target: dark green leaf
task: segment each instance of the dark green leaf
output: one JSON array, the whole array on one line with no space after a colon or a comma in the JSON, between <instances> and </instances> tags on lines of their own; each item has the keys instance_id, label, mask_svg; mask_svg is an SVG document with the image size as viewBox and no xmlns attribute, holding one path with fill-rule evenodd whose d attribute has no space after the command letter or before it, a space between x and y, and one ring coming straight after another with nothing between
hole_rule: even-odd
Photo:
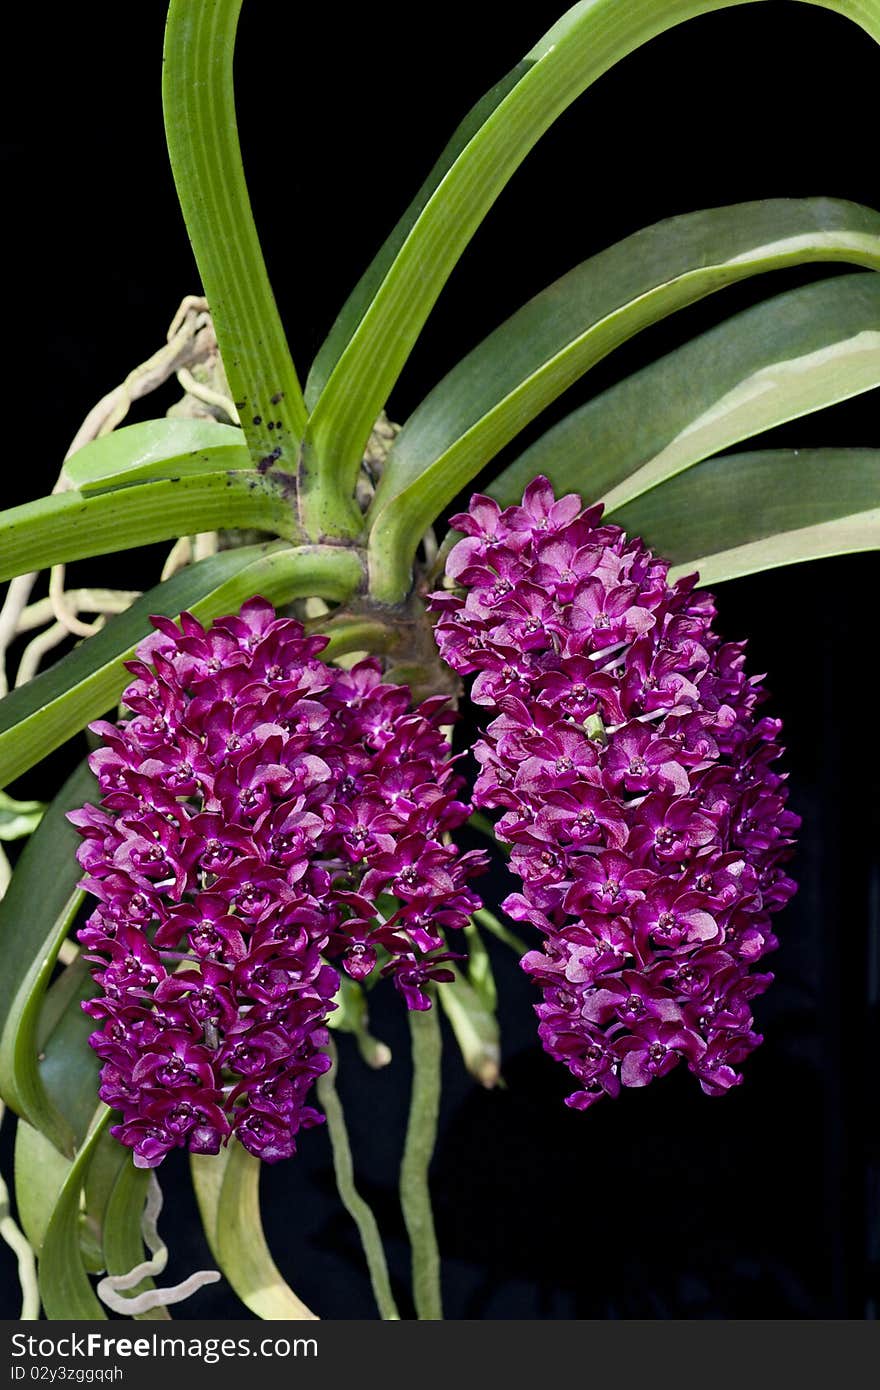
<instances>
[{"instance_id":1,"label":"dark green leaf","mask_svg":"<svg viewBox=\"0 0 880 1390\"><path fill-rule=\"evenodd\" d=\"M618 383L560 421L492 482L487 491L503 506L518 501L530 480L540 473L549 477L558 495L577 490L588 502L605 498L607 506L619 506L699 460L777 425L880 384L880 275L857 274L827 280L782 294L735 316Z\"/></svg>"},{"instance_id":2,"label":"dark green leaf","mask_svg":"<svg viewBox=\"0 0 880 1390\"><path fill-rule=\"evenodd\" d=\"M880 451L849 449L761 452L717 457L687 470L615 512L612 519L633 535L641 535L652 548L673 562L672 578L698 569L703 584L709 585L754 572L800 561L880 547Z\"/></svg>"},{"instance_id":3,"label":"dark green leaf","mask_svg":"<svg viewBox=\"0 0 880 1390\"><path fill-rule=\"evenodd\" d=\"M109 1226L117 1220L117 1214L110 1211L110 1200L117 1181L124 1167L131 1164L131 1151L119 1143L106 1129L94 1151L85 1179L80 1222L80 1249L86 1269L91 1273L102 1273L108 1268L105 1244ZM139 1213L134 1222L135 1236L139 1233ZM119 1239L125 1238L120 1232Z\"/></svg>"},{"instance_id":4,"label":"dark green leaf","mask_svg":"<svg viewBox=\"0 0 880 1390\"><path fill-rule=\"evenodd\" d=\"M62 973L49 989L42 1008L37 1039L39 1051L39 1072L42 1084L53 1103L69 1123L78 1144L82 1141L94 1112L98 1090L99 1059L87 1042L96 1027L95 1020L82 1010L82 1002L99 992L92 981L88 962L78 959ZM83 873L78 864L67 868L68 874ZM43 1040L41 1033L51 1020L51 1033ZM97 800L97 789L94 784L88 799ZM33 901L40 904L42 898L34 896Z\"/></svg>"},{"instance_id":5,"label":"dark green leaf","mask_svg":"<svg viewBox=\"0 0 880 1390\"><path fill-rule=\"evenodd\" d=\"M389 245L384 248L350 302L326 352L320 355L319 379L324 383L309 424L309 446L329 469L343 497L353 489L365 442L445 282L489 208L530 149L564 109L599 76L651 38L692 17L729 7L733 0L584 0L573 6L533 48L507 80L468 120L463 135L454 137L449 155L441 158L436 186L421 193ZM814 0L853 19L880 41L880 0Z\"/></svg>"},{"instance_id":6,"label":"dark green leaf","mask_svg":"<svg viewBox=\"0 0 880 1390\"><path fill-rule=\"evenodd\" d=\"M48 1095L38 1064L38 1047L48 1045L39 1039L40 1013L60 945L67 933L84 895L76 886L82 873L74 857L80 838L64 814L95 796L96 783L85 764L70 777L48 809L40 825L26 845L4 898L0 902L0 957L4 962L0 980L0 1084L5 1101L68 1155L73 1153L75 1135L72 1124ZM95 1094L93 1089L90 1114L94 1112Z\"/></svg>"},{"instance_id":7,"label":"dark green leaf","mask_svg":"<svg viewBox=\"0 0 880 1390\"><path fill-rule=\"evenodd\" d=\"M814 199L764 201L685 214L639 232L583 263L530 301L458 364L416 410L394 442L369 513L371 590L382 601L399 600L409 589L411 564L419 538L447 504L508 441L592 365L642 328L720 288L757 274L815 260L846 260L880 269L880 215L853 204Z\"/></svg>"}]
</instances>

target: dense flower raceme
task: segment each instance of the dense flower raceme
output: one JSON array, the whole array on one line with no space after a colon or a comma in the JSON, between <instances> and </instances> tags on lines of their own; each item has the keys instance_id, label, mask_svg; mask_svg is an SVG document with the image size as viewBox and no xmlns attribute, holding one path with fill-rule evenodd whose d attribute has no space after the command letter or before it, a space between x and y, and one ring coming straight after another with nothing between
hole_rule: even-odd
<instances>
[{"instance_id":1,"label":"dense flower raceme","mask_svg":"<svg viewBox=\"0 0 880 1390\"><path fill-rule=\"evenodd\" d=\"M712 597L695 591L696 575L670 586L667 565L573 495L556 500L546 478L528 487L522 505L503 510L481 495L453 523L465 536L451 552L446 571L459 590L433 595L440 653L455 672L477 673L471 696L477 704L499 711L475 750L480 766L474 805L502 809L497 836L513 847L509 864L523 886L504 903L509 915L538 927L546 939L521 962L543 993L537 1009L543 1045L580 1083L567 1103L582 1109L623 1086L642 1087L685 1061L708 1094L719 1095L741 1079L737 1067L761 1040L755 1031L749 1003L773 978L750 968L777 944L769 919L795 892L782 867L800 818L785 809L785 778L773 770L780 722L755 715L765 693L758 678L744 675L744 644L723 642L712 630Z\"/></svg>"},{"instance_id":2,"label":"dense flower raceme","mask_svg":"<svg viewBox=\"0 0 880 1390\"><path fill-rule=\"evenodd\" d=\"M465 881L484 866L481 853L459 854L446 835L468 815L442 726L451 720L443 698L428 699L412 711L408 688L382 682L379 663L370 659L345 672L318 659L326 643L258 598L206 630L191 616L152 619L157 631L140 646L124 698L132 718L93 726L104 744L91 758L103 800L70 816L84 838L78 854L98 905L78 935L102 993L84 1006L102 1025L90 1040L103 1061L100 1096L124 1117L112 1132L135 1152L136 1164L153 1167L175 1145L213 1154L233 1131L250 1151L272 1162L293 1153L297 1130L321 1118L305 1103L310 1084L328 1065L325 1025L339 981L331 959L360 981L382 961L410 1008L427 1008L426 981L449 978L444 929L463 927L478 902Z\"/></svg>"}]
</instances>

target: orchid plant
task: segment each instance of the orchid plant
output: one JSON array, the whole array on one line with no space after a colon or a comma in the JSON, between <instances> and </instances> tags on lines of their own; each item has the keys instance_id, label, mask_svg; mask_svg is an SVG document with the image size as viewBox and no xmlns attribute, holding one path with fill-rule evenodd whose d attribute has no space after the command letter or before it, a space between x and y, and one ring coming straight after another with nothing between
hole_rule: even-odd
<instances>
[{"instance_id":1,"label":"orchid plant","mask_svg":"<svg viewBox=\"0 0 880 1390\"><path fill-rule=\"evenodd\" d=\"M88 728L91 751L47 808L0 793L0 838L26 840L0 906L0 1093L16 1119L17 1219L1 1226L19 1258L26 1318L155 1317L220 1272L257 1318L314 1318L274 1265L259 1217L260 1166L290 1158L310 1126L327 1121L340 1198L358 1226L380 1316L399 1317L377 1220L358 1188L335 1072L389 1059L368 1028L368 991L390 980L412 1028L412 1099L399 1183L418 1318L442 1317L439 1259L427 1178L437 1125L443 1012L467 1066L484 1085L498 1081L499 1043L487 932L517 950L535 985L541 1043L572 1075L575 1110L687 1067L710 1096L740 1083L740 1064L759 1042L750 1002L773 978L755 967L776 944L770 917L795 891L785 867L798 823L777 768L779 721L763 713L761 681L746 674L743 644L717 635L712 597L696 586L879 544L880 463L873 449L730 452L768 428L880 385L880 216L835 199L766 200L672 217L594 255L530 300L461 360L400 426L386 415L390 395L454 266L502 188L551 123L604 71L658 33L741 0L579 0L466 117L340 312L301 386L272 295L248 199L235 125L231 63L241 0L171 0L165 42L164 99L170 162L206 297L184 301L165 348L92 412L75 438L52 496L0 513L0 655L27 632L13 688L0 702L0 784L8 785ZM496 471L492 461L597 362L640 330L738 280L809 262L845 262L859 269L767 298L586 401ZM218 1268L163 1289L157 1169L178 1148L186 1149L206 1238ZM173 545L161 581L147 593L67 589L65 564L165 540ZM167 417L122 427L128 404L176 372L185 396ZM469 676L469 698L482 726L471 760L453 754L449 730ZM495 844L507 851L512 890L499 911L485 903L480 877ZM880 0L809 0L850 18L880 42ZM488 849L462 851L454 836L467 821ZM41 672L44 657L71 634L79 643ZM50 569L48 597L30 601L42 569Z\"/></svg>"}]
</instances>

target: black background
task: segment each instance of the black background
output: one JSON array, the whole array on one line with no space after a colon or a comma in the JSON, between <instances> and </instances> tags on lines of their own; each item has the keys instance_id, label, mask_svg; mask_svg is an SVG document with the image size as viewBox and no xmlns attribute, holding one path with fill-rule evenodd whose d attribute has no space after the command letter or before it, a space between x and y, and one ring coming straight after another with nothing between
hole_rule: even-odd
<instances>
[{"instance_id":1,"label":"black background","mask_svg":"<svg viewBox=\"0 0 880 1390\"><path fill-rule=\"evenodd\" d=\"M440 1143L434 1177L448 1316L459 1318L877 1317L880 1155L875 1077L878 1036L876 617L873 558L857 555L774 572L723 586L718 624L730 637L750 636L750 669L769 672L773 710L785 718L792 804L805 818L796 870L802 890L781 921L776 985L756 1008L766 1043L748 1063L746 1084L723 1100L708 1100L685 1074L580 1115L565 1109L566 1074L540 1053L528 985L509 952L492 949L502 996L505 1090L482 1092L464 1073L450 1039ZM694 20L621 63L555 124L502 195L455 272L392 399L392 416L402 420L444 370L523 300L583 258L648 223L691 209L771 196L836 195L880 207L875 144L880 52L854 24L806 5L771 0ZM159 346L180 298L198 287L164 152L159 90L164 5L94 2L82 7L20 7L10 16L3 90L5 406L2 482L5 505L49 491L68 441L92 403ZM239 47L239 118L253 201L273 281L301 376L349 289L408 202L458 120L560 14L562 3L457 1L399 12L391 4L312 6L246 0ZM373 1316L357 1235L334 1195L326 1134L305 1135L298 1158L264 1173L264 1216L276 1258L296 1291L325 1318ZM394 1278L405 1302L406 1252L394 1187L405 1113L407 1036L398 1002L384 986L374 997L374 1028L395 1050L391 1067L369 1074L343 1039L341 1081L362 1185L387 1233ZM590 374L590 393L748 302L834 270L817 267L730 289L643 334ZM171 1282L211 1262L201 1238L182 1155L163 1165ZM877 444L874 396L868 396L773 432L778 445ZM77 566L76 574L129 588L156 582L160 548ZM246 1317L244 1307L220 1284L184 1305L189 1317ZM49 794L71 751L50 758L20 789ZM0 1246L7 1316L16 1306L12 1261ZM131 418L165 411L172 391Z\"/></svg>"}]
</instances>

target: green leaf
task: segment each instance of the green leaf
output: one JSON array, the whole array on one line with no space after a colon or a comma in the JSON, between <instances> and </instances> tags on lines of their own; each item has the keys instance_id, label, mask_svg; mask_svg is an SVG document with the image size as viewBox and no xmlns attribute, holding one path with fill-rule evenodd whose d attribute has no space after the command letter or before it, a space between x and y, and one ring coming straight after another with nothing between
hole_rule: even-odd
<instances>
[{"instance_id":1,"label":"green leaf","mask_svg":"<svg viewBox=\"0 0 880 1390\"><path fill-rule=\"evenodd\" d=\"M145 1255L141 1224L150 1176L150 1170L135 1168L129 1152L117 1144L120 1160L117 1164L117 1175L109 1193L102 1226L105 1267L109 1275L126 1275L144 1261ZM167 1320L169 1316L163 1306L134 1314L135 1320ZM134 1298L145 1291L155 1288L155 1280L148 1275L124 1294L128 1298Z\"/></svg>"},{"instance_id":2,"label":"green leaf","mask_svg":"<svg viewBox=\"0 0 880 1390\"><path fill-rule=\"evenodd\" d=\"M717 457L689 469L614 512L613 520L633 535L638 535L673 564L672 579L699 569L702 584L710 585L739 576L805 560L880 547L880 451L855 449L817 449L747 453Z\"/></svg>"},{"instance_id":3,"label":"green leaf","mask_svg":"<svg viewBox=\"0 0 880 1390\"><path fill-rule=\"evenodd\" d=\"M498 1082L500 1072L500 1031L496 1013L485 1003L485 999L455 965L450 965L455 981L438 985L437 996L450 1022L467 1069L484 1087L491 1088Z\"/></svg>"},{"instance_id":4,"label":"green leaf","mask_svg":"<svg viewBox=\"0 0 880 1390\"><path fill-rule=\"evenodd\" d=\"M789 265L818 260L846 260L880 269L880 215L853 204L816 199L808 200L769 200L686 214L646 228L582 263L527 303L462 360L419 406L393 443L369 513L371 590L382 601L397 601L408 591L414 549L430 523L479 470L533 418L595 363L641 329L680 308L737 281Z\"/></svg>"},{"instance_id":5,"label":"green leaf","mask_svg":"<svg viewBox=\"0 0 880 1390\"><path fill-rule=\"evenodd\" d=\"M465 928L463 933L467 944L467 978L485 1008L492 1013L496 1012L498 1000L497 988L488 950L476 923L472 920Z\"/></svg>"},{"instance_id":6,"label":"green leaf","mask_svg":"<svg viewBox=\"0 0 880 1390\"><path fill-rule=\"evenodd\" d=\"M35 1037L39 1080L53 1112L61 1116L71 1135L69 1154L83 1142L94 1114L98 1090L98 1059L87 1043L94 1022L81 1010L82 999L95 992L85 961L78 959L53 982L42 1001ZM51 1214L72 1162L59 1151L48 1136L19 1117L16 1129L15 1164L16 1199L22 1223L31 1244L39 1254ZM118 1155L125 1152L106 1134L99 1144L88 1176L86 1209L87 1220L99 1214L99 1195L88 1190L105 1165L108 1147L118 1168ZM80 875L79 867L72 862L63 868L74 879Z\"/></svg>"},{"instance_id":7,"label":"green leaf","mask_svg":"<svg viewBox=\"0 0 880 1390\"><path fill-rule=\"evenodd\" d=\"M149 615L158 613L174 617L186 609L205 622L239 609L243 602L256 594L282 605L296 597L316 595L337 601L350 597L362 580L361 563L353 551L336 546L305 546L293 548L277 543L222 552L188 567L150 591L53 666L0 701L0 786L11 781L116 703L129 678L122 664L133 657L136 645L150 632Z\"/></svg>"},{"instance_id":8,"label":"green leaf","mask_svg":"<svg viewBox=\"0 0 880 1390\"><path fill-rule=\"evenodd\" d=\"M79 958L53 982L46 996L41 1012L37 1040L40 1059L39 1072L44 1089L71 1126L77 1143L81 1142L93 1115L98 1089L99 1059L87 1042L96 1027L95 1022L82 1008L82 1002L99 992L92 981L88 962ZM68 873L81 875L82 871L77 864L70 866ZM88 797L94 801L99 796L94 783ZM51 1033L44 1040L43 1030L51 1020Z\"/></svg>"},{"instance_id":9,"label":"green leaf","mask_svg":"<svg viewBox=\"0 0 880 1390\"><path fill-rule=\"evenodd\" d=\"M65 461L62 474L70 486L87 496L136 483L222 470L248 470L252 465L241 429L204 419L171 419L164 417L118 429L85 445Z\"/></svg>"},{"instance_id":10,"label":"green leaf","mask_svg":"<svg viewBox=\"0 0 880 1390\"><path fill-rule=\"evenodd\" d=\"M45 809L44 803L37 801L18 801L0 790L0 841L10 841L26 837L36 829Z\"/></svg>"},{"instance_id":11,"label":"green leaf","mask_svg":"<svg viewBox=\"0 0 880 1390\"><path fill-rule=\"evenodd\" d=\"M483 907L475 911L473 915L475 920L483 929L488 931L521 957L527 953L530 948L528 944L506 926L492 913Z\"/></svg>"},{"instance_id":12,"label":"green leaf","mask_svg":"<svg viewBox=\"0 0 880 1390\"><path fill-rule=\"evenodd\" d=\"M495 109L528 69L528 62L522 62L491 89L474 107L455 132L407 209L346 301L312 364L305 387L305 400L309 411L316 405L338 361L353 336L419 216L459 156Z\"/></svg>"},{"instance_id":13,"label":"green leaf","mask_svg":"<svg viewBox=\"0 0 880 1390\"><path fill-rule=\"evenodd\" d=\"M38 829L25 846L6 895L0 902L0 958L4 962L0 978L0 1089L7 1103L69 1156L73 1153L75 1138L73 1125L49 1096L38 1065L38 1048L47 1046L39 1036L41 1008L57 955L84 896L76 885L82 873L74 856L81 838L66 819L66 812L83 804L95 795L96 783L85 763L72 774L47 810ZM95 1110L93 1089L91 1113Z\"/></svg>"},{"instance_id":14,"label":"green leaf","mask_svg":"<svg viewBox=\"0 0 880 1390\"><path fill-rule=\"evenodd\" d=\"M290 504L281 478L264 478L251 470L243 472L216 472L151 481L88 496L74 491L54 494L0 513L0 580L49 566L204 531L227 528L254 528L292 539L294 532Z\"/></svg>"},{"instance_id":15,"label":"green leaf","mask_svg":"<svg viewBox=\"0 0 880 1390\"><path fill-rule=\"evenodd\" d=\"M78 1152L65 1181L45 1233L38 1270L41 1297L47 1318L51 1320L104 1320L107 1316L94 1293L85 1268L80 1248L80 1203L83 1186L92 1156L112 1113L102 1104L90 1133Z\"/></svg>"},{"instance_id":16,"label":"green leaf","mask_svg":"<svg viewBox=\"0 0 880 1390\"><path fill-rule=\"evenodd\" d=\"M322 389L309 422L308 448L330 469L342 496L353 489L365 442L445 282L480 223L519 164L560 113L598 77L651 38L692 17L729 7L738 0L584 0L571 8L533 48L505 82L469 118L436 169L436 187L421 192L391 242L381 252L344 312L327 351L319 355ZM853 19L880 42L880 0L812 0Z\"/></svg>"},{"instance_id":17,"label":"green leaf","mask_svg":"<svg viewBox=\"0 0 880 1390\"><path fill-rule=\"evenodd\" d=\"M135 482L151 482L159 478L179 478L194 474L246 470L252 466L243 433L232 425L222 425L213 420L174 420L165 417L111 431L84 445L64 461L63 479L85 496L129 486Z\"/></svg>"},{"instance_id":18,"label":"green leaf","mask_svg":"<svg viewBox=\"0 0 880 1390\"><path fill-rule=\"evenodd\" d=\"M608 507L619 506L711 454L791 419L880 385L880 276L859 274L828 280L790 291L740 313L620 382L561 420L493 481L487 490L504 507L519 500L527 484L540 473L548 476L558 494L575 490L590 502L604 498Z\"/></svg>"},{"instance_id":19,"label":"green leaf","mask_svg":"<svg viewBox=\"0 0 880 1390\"><path fill-rule=\"evenodd\" d=\"M16 1203L20 1222L29 1242L39 1257L51 1215L72 1165L72 1159L63 1155L45 1135L19 1117L16 1124L14 1171Z\"/></svg>"},{"instance_id":20,"label":"green leaf","mask_svg":"<svg viewBox=\"0 0 880 1390\"><path fill-rule=\"evenodd\" d=\"M211 312L225 371L253 460L262 468L277 466L299 477L298 510L307 534L317 540L324 534L357 534L362 520L351 491L337 509L324 505L321 476L300 468L300 446L306 426L306 408L264 263L250 205L237 131L233 87L233 53L241 0L215 0L210 4L193 4L191 0L172 0L167 19L163 84L163 101L169 153L180 203ZM269 134L278 149L292 151L291 142L276 131Z\"/></svg>"},{"instance_id":21,"label":"green leaf","mask_svg":"<svg viewBox=\"0 0 880 1390\"><path fill-rule=\"evenodd\" d=\"M107 1267L105 1244L109 1226L116 1222L119 1213L110 1212L110 1200L117 1181L124 1167L131 1164L131 1151L119 1143L106 1129L96 1147L85 1178L80 1225L80 1246L85 1266L90 1273L102 1273ZM135 1234L139 1231L139 1214L134 1221ZM124 1241L125 1235L119 1232L118 1238Z\"/></svg>"},{"instance_id":22,"label":"green leaf","mask_svg":"<svg viewBox=\"0 0 880 1390\"><path fill-rule=\"evenodd\" d=\"M260 1318L268 1320L313 1320L317 1318L288 1286L273 1260L264 1236L259 1203L260 1161L234 1139L218 1156L192 1155L190 1160L193 1183L208 1244L218 1266L240 1299Z\"/></svg>"}]
</instances>

